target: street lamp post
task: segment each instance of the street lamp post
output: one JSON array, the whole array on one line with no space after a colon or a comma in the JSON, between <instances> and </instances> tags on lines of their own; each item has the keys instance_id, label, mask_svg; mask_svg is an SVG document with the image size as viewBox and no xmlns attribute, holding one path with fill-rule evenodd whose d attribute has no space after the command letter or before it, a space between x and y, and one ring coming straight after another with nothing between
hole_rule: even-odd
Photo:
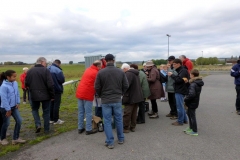
<instances>
[{"instance_id":1,"label":"street lamp post","mask_svg":"<svg viewBox=\"0 0 240 160\"><path fill-rule=\"evenodd\" d=\"M168 55L167 59L169 56L169 37L171 37L171 35L167 34L165 35L168 36Z\"/></svg>"},{"instance_id":2,"label":"street lamp post","mask_svg":"<svg viewBox=\"0 0 240 160\"><path fill-rule=\"evenodd\" d=\"M202 52L202 58L201 63L202 69L203 71L203 50Z\"/></svg>"}]
</instances>

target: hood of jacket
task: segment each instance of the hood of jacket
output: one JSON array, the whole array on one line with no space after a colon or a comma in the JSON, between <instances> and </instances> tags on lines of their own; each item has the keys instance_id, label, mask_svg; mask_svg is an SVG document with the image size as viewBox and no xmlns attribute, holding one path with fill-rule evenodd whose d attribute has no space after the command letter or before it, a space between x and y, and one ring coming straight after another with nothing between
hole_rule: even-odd
<instances>
[{"instance_id":1,"label":"hood of jacket","mask_svg":"<svg viewBox=\"0 0 240 160\"><path fill-rule=\"evenodd\" d=\"M138 76L139 75L139 71L135 69L130 69L126 72L130 72Z\"/></svg>"},{"instance_id":2,"label":"hood of jacket","mask_svg":"<svg viewBox=\"0 0 240 160\"><path fill-rule=\"evenodd\" d=\"M203 86L204 84L203 80L202 82L202 77L193 77L195 78L191 78L189 81L189 83L193 83L193 82L197 84L199 86Z\"/></svg>"},{"instance_id":3,"label":"hood of jacket","mask_svg":"<svg viewBox=\"0 0 240 160\"><path fill-rule=\"evenodd\" d=\"M183 61L183 65L185 65L188 60L189 62L189 59L187 58Z\"/></svg>"}]
</instances>

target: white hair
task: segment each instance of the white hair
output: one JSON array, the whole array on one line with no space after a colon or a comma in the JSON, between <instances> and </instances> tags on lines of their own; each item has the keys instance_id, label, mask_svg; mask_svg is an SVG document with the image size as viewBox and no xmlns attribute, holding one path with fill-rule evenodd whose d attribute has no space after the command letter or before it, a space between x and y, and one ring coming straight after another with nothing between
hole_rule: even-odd
<instances>
[{"instance_id":1,"label":"white hair","mask_svg":"<svg viewBox=\"0 0 240 160\"><path fill-rule=\"evenodd\" d=\"M36 64L41 64L41 62L45 62L43 61L47 62L46 58L43 57L39 57L36 62Z\"/></svg>"},{"instance_id":2,"label":"white hair","mask_svg":"<svg viewBox=\"0 0 240 160\"><path fill-rule=\"evenodd\" d=\"M143 63L143 66L146 66L146 63Z\"/></svg>"},{"instance_id":3,"label":"white hair","mask_svg":"<svg viewBox=\"0 0 240 160\"><path fill-rule=\"evenodd\" d=\"M130 65L126 63L123 63L121 67L121 69L130 69Z\"/></svg>"}]
</instances>

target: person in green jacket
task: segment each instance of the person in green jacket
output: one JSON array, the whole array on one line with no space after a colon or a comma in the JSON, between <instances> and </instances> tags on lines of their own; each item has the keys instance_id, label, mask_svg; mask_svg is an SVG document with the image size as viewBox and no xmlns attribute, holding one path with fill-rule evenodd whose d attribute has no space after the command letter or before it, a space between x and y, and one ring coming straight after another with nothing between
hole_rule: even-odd
<instances>
[{"instance_id":1,"label":"person in green jacket","mask_svg":"<svg viewBox=\"0 0 240 160\"><path fill-rule=\"evenodd\" d=\"M174 80L169 76L168 75L168 80L166 84L166 91L168 94L168 100L170 108L170 113L165 116L167 117L171 117L172 120L177 119L177 112L175 96L174 88L173 83L174 85ZM173 67L173 61L175 58L174 56L170 56L168 59L168 65L167 63L168 68L168 72L172 72L173 74L177 75L177 73Z\"/></svg>"},{"instance_id":2,"label":"person in green jacket","mask_svg":"<svg viewBox=\"0 0 240 160\"><path fill-rule=\"evenodd\" d=\"M145 123L145 99L150 96L151 92L150 94L149 84L148 83L146 74L141 70L140 69L139 74L140 82L144 98L144 101L141 102L137 105L139 105L139 109L137 119L137 124L140 124ZM138 70L138 65L134 64L131 64L130 67L135 69Z\"/></svg>"}]
</instances>

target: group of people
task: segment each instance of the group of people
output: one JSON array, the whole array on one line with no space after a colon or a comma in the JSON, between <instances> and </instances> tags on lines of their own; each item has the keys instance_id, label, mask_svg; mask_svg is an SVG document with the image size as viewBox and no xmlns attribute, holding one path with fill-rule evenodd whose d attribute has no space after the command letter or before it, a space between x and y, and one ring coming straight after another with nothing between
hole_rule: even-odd
<instances>
[{"instance_id":1,"label":"group of people","mask_svg":"<svg viewBox=\"0 0 240 160\"><path fill-rule=\"evenodd\" d=\"M181 126L185 123L190 125L183 131L187 134L196 136L198 135L196 117L195 113L199 104L201 89L204 84L198 70L194 69L190 60L183 55L176 59L173 55L168 58L167 70L163 73L157 69L156 65L151 61L146 62L141 70L138 70L138 66L135 64L128 65L127 63L122 64L121 69L115 67L115 57L111 54L107 54L104 59L95 61L84 73L76 91L76 96L78 99L78 133L80 134L86 131L86 135L97 133L97 129L92 127L92 108L93 104L97 104L96 110L101 110L101 112L97 111L96 115L103 118L105 136L106 134L105 146L110 149L114 149L114 137L112 131L112 117L113 117L117 132L118 144L124 144L124 133L135 132L136 125L145 123L146 99L150 100L152 109L148 113L150 119L159 118L157 100L163 97L166 100L165 94L168 93L168 100L170 108L170 113L165 116L177 121L171 124L177 126ZM86 129L84 128L84 114L86 114ZM165 86L162 85L161 79L165 79ZM122 107L124 104L124 110Z\"/></svg>"},{"instance_id":2,"label":"group of people","mask_svg":"<svg viewBox=\"0 0 240 160\"><path fill-rule=\"evenodd\" d=\"M26 103L28 99L32 110L32 114L34 118L36 129L36 133L40 132L42 127L39 112L40 105L42 105L44 125L44 132L48 134L50 131L50 124L62 124L65 122L59 119L59 109L61 100L61 96L63 92L63 88L62 84L66 81L65 80L61 67L60 69L61 61L56 59L51 65L47 67L47 60L43 57L37 58L37 60L35 65L29 69L25 67L23 69L24 73L20 77L20 81L22 82L23 96L23 104L27 104ZM0 138L1 136L0 144L5 145L10 144L6 138L7 132L8 127L10 123L10 115L14 118L15 122L15 126L13 135L12 144L24 143L27 141L20 138L19 135L21 127L22 119L20 115L19 109L20 105L20 96L18 88L18 84L16 81L17 75L14 70L8 70L0 74L0 112L1 110L0 119Z\"/></svg>"},{"instance_id":3,"label":"group of people","mask_svg":"<svg viewBox=\"0 0 240 160\"><path fill-rule=\"evenodd\" d=\"M177 121L171 124L175 126L180 126L189 122L189 127L183 131L190 135L198 135L195 112L199 104L201 89L204 84L199 74L198 70L194 69L190 60L183 55L177 60L173 55L168 58L168 64L159 69L152 61L148 61L143 65L143 69L139 70L138 65L123 63L120 69L115 66L115 57L111 54L107 54L103 59L95 61L90 67L86 69L76 90L76 97L78 100L78 134L85 132L87 136L98 132L98 129L92 127L93 110L93 106L96 106L95 110L96 116L103 118L104 126L104 131L106 135L105 146L110 149L114 149L114 137L112 131L112 124L114 121L117 132L118 144L124 144L124 133L135 132L137 124L145 124L145 112L148 111L148 115L151 120L159 117L158 110L157 99L163 98L163 101L169 101L170 113L165 116ZM50 133L50 124L62 124L65 122L59 119L59 110L63 88L63 84L65 80L61 67L61 60L55 60L52 65L47 66L47 61L43 56L37 59L35 66L29 68L23 68L24 73L19 77L22 83L23 95L23 105L28 99L32 109L32 114L35 121L36 133L40 132L42 127L39 112L40 104L42 105L44 125L44 133ZM1 74L0 101L1 120L0 127L1 144L6 145L9 143L6 138L7 131L10 121L10 116L12 116L16 122L13 137L12 144L27 142L19 137L22 119L19 112L20 101L20 97L16 80L16 72L11 69ZM151 101L151 109L149 111L147 99Z\"/></svg>"}]
</instances>

